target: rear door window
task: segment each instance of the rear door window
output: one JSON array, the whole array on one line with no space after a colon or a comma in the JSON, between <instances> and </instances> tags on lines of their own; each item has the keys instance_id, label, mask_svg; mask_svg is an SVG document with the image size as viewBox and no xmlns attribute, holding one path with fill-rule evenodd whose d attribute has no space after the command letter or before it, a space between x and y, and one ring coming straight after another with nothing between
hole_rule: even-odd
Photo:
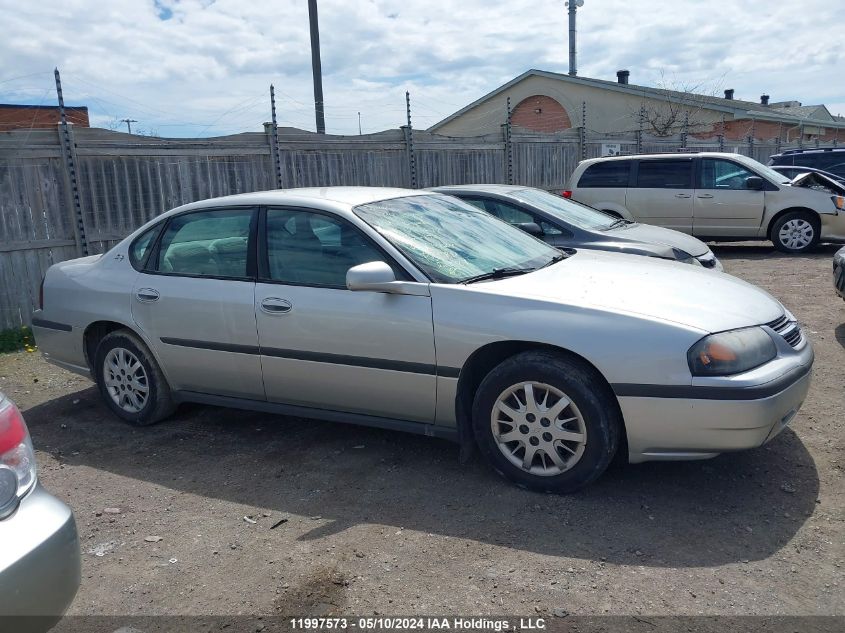
<instances>
[{"instance_id":1,"label":"rear door window","mask_svg":"<svg viewBox=\"0 0 845 633\"><path fill-rule=\"evenodd\" d=\"M173 217L170 221L161 240L158 259L157 271L163 273L216 278L244 278L248 276L247 269L248 246L251 222L254 211L250 209L221 209L217 210L193 212Z\"/></svg>"},{"instance_id":2,"label":"rear door window","mask_svg":"<svg viewBox=\"0 0 845 633\"><path fill-rule=\"evenodd\" d=\"M624 188L628 187L631 161L625 160L609 160L611 161L598 162L591 165L585 170L578 181L577 186L581 188Z\"/></svg>"},{"instance_id":3,"label":"rear door window","mask_svg":"<svg viewBox=\"0 0 845 633\"><path fill-rule=\"evenodd\" d=\"M640 160L638 171L637 182L637 188L692 189L692 171L693 164L691 160L682 160L668 159L666 160Z\"/></svg>"}]
</instances>

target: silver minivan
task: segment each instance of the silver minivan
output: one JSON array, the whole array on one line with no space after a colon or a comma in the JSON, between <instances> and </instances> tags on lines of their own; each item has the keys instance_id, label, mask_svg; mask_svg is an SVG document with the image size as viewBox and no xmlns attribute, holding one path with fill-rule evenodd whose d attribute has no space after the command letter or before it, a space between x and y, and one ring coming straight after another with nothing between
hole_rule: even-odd
<instances>
[{"instance_id":1,"label":"silver minivan","mask_svg":"<svg viewBox=\"0 0 845 633\"><path fill-rule=\"evenodd\" d=\"M804 252L813 248L822 240L836 242L845 241L845 197L799 185L773 170L750 158L736 154L707 152L606 157L582 161L573 173L564 196L626 219L665 227L687 233L705 240L770 239L778 249L790 253Z\"/></svg>"}]
</instances>

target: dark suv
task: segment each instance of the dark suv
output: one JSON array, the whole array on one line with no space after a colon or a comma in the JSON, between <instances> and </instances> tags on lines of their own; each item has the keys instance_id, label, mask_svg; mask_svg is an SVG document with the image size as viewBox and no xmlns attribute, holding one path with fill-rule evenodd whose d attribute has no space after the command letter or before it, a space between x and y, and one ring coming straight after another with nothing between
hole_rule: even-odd
<instances>
[{"instance_id":1,"label":"dark suv","mask_svg":"<svg viewBox=\"0 0 845 633\"><path fill-rule=\"evenodd\" d=\"M840 177L845 177L845 147L829 147L825 148L803 149L791 149L770 157L769 165L799 166L818 169L833 173Z\"/></svg>"}]
</instances>

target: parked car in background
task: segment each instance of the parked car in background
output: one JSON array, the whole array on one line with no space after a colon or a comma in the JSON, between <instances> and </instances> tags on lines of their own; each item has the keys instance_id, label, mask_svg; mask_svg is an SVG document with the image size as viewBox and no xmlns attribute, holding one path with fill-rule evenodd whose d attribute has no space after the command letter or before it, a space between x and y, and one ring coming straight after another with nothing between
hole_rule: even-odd
<instances>
[{"instance_id":1,"label":"parked car in background","mask_svg":"<svg viewBox=\"0 0 845 633\"><path fill-rule=\"evenodd\" d=\"M784 176L754 160L737 154L708 152L610 157L582 161L574 171L565 195L597 209L616 214L624 218L667 227L708 240L770 239L779 250L790 253L807 252L821 241L845 241L845 197L815 190L807 183L795 185Z\"/></svg>"},{"instance_id":2,"label":"parked car in background","mask_svg":"<svg viewBox=\"0 0 845 633\"><path fill-rule=\"evenodd\" d=\"M75 520L70 508L43 490L37 479L35 456L23 417L13 402L0 393L0 628L7 626L9 631L46 631L63 615L74 598L80 583L80 552Z\"/></svg>"},{"instance_id":3,"label":"parked car in background","mask_svg":"<svg viewBox=\"0 0 845 633\"><path fill-rule=\"evenodd\" d=\"M833 260L833 274L834 286L838 295L844 299L845 299L845 247L844 247L835 253Z\"/></svg>"},{"instance_id":4,"label":"parked car in background","mask_svg":"<svg viewBox=\"0 0 845 633\"><path fill-rule=\"evenodd\" d=\"M824 148L792 149L786 150L781 153L770 156L769 165L774 166L796 166L816 168L835 174L840 177L845 177L845 147L826 147Z\"/></svg>"},{"instance_id":5,"label":"parked car in background","mask_svg":"<svg viewBox=\"0 0 845 633\"><path fill-rule=\"evenodd\" d=\"M580 249L563 252L452 196L399 189L331 187L245 194L197 202L166 212L103 254L51 265L43 286L43 305L31 322L45 359L94 378L109 409L132 425L150 424L168 416L179 402L191 401L395 429L458 440L466 450L475 443L496 471L529 488L559 492L572 491L600 477L621 445L626 447L630 461L700 459L722 452L756 447L773 438L789 423L806 397L814 355L794 317L768 293L728 275L651 258Z\"/></svg>"},{"instance_id":6,"label":"parked car in background","mask_svg":"<svg viewBox=\"0 0 845 633\"><path fill-rule=\"evenodd\" d=\"M772 165L771 169L783 175L791 181L802 174L808 173L821 175L845 187L845 178L824 170L808 167L792 166L776 165Z\"/></svg>"},{"instance_id":7,"label":"parked car in background","mask_svg":"<svg viewBox=\"0 0 845 633\"><path fill-rule=\"evenodd\" d=\"M722 270L721 264L706 244L691 236L661 227L646 225L616 217L538 189L520 186L479 184L436 187L431 190L459 198L537 237L557 248L586 248L655 257Z\"/></svg>"}]
</instances>

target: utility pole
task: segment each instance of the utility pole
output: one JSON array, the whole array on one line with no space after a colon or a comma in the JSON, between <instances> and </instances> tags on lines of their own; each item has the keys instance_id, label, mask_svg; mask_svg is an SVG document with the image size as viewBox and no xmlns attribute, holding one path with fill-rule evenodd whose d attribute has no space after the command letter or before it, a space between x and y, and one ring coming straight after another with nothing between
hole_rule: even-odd
<instances>
[{"instance_id":1,"label":"utility pole","mask_svg":"<svg viewBox=\"0 0 845 633\"><path fill-rule=\"evenodd\" d=\"M576 32L576 13L578 8L584 6L584 0L569 0L564 5L568 7L569 27L569 76L577 76L577 55Z\"/></svg>"},{"instance_id":2,"label":"utility pole","mask_svg":"<svg viewBox=\"0 0 845 633\"><path fill-rule=\"evenodd\" d=\"M138 122L137 120L127 118L125 119L121 119L120 122L122 122L126 123L128 132L130 134L132 133L131 128L131 123Z\"/></svg>"},{"instance_id":3,"label":"utility pole","mask_svg":"<svg viewBox=\"0 0 845 633\"><path fill-rule=\"evenodd\" d=\"M315 106L316 126L317 133L321 134L325 134L325 124L322 79L319 34L317 4L317 0L308 0L312 63L313 85Z\"/></svg>"}]
</instances>

